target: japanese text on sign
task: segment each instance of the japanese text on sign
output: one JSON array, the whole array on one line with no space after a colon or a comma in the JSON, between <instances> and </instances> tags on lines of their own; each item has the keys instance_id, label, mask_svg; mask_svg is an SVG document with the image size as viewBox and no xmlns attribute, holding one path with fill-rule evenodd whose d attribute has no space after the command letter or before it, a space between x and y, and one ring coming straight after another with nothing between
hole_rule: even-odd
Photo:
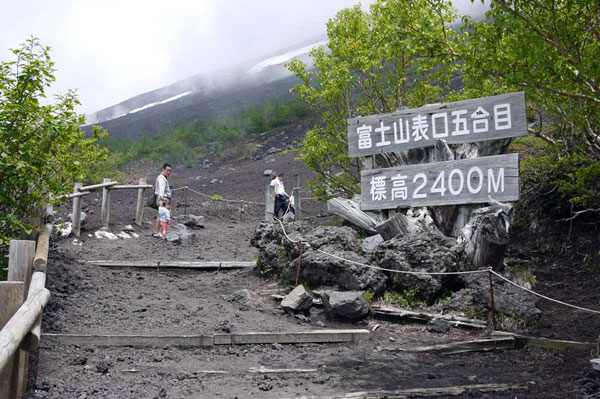
<instances>
[{"instance_id":1,"label":"japanese text on sign","mask_svg":"<svg viewBox=\"0 0 600 399\"><path fill-rule=\"evenodd\" d=\"M520 136L527 134L524 94L520 92L441 105L430 106L388 114L348 119L349 156L361 156L406 149L433 146L436 139L443 139L450 143L460 143Z\"/></svg>"},{"instance_id":2,"label":"japanese text on sign","mask_svg":"<svg viewBox=\"0 0 600 399\"><path fill-rule=\"evenodd\" d=\"M518 199L518 154L509 154L473 159L407 166L408 167L370 170L362 171L361 182L362 190L361 209L383 209L387 208L488 202L488 196L501 201L510 201Z\"/></svg>"}]
</instances>

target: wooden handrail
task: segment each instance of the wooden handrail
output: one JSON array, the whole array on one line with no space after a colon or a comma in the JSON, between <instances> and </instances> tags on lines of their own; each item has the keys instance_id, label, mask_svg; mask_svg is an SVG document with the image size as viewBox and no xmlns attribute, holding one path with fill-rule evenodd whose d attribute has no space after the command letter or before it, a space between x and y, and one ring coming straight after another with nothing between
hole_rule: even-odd
<instances>
[{"instance_id":1,"label":"wooden handrail","mask_svg":"<svg viewBox=\"0 0 600 399\"><path fill-rule=\"evenodd\" d=\"M19 348L21 343L31 329L34 325L37 319L41 314L43 309L49 301L50 293L46 288L42 288L33 293L0 331L0 371L5 367Z\"/></svg>"}]
</instances>

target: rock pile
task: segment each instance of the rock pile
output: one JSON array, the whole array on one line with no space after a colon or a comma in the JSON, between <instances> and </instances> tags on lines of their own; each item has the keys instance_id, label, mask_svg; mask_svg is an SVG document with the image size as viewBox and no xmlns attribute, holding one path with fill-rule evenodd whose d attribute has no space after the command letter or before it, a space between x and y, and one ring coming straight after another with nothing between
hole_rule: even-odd
<instances>
[{"instance_id":1,"label":"rock pile","mask_svg":"<svg viewBox=\"0 0 600 399\"><path fill-rule=\"evenodd\" d=\"M431 306L437 311L456 311L485 317L490 309L490 301L488 275L484 273L461 275L432 275L392 272L430 272L443 273L469 270L463 247L454 239L433 231L425 231L397 236L385 242L379 235L360 239L356 231L349 227L318 226L313 228L307 221L286 223L286 231L292 242L286 238L279 224L262 223L251 238L251 244L259 249L258 266L263 273L294 281L299 264L302 260L299 279L309 289L324 289L323 302L330 315L350 319L360 319L368 313L368 303L360 294L368 292L378 299L386 290L416 292L424 306ZM538 320L540 313L531 297L525 292L500 281L494 281L496 311L512 319L527 324ZM435 324L430 327L434 330L443 330L443 326ZM309 243L303 246L301 255L299 241ZM383 271L369 266L379 267L387 270Z\"/></svg>"}]
</instances>

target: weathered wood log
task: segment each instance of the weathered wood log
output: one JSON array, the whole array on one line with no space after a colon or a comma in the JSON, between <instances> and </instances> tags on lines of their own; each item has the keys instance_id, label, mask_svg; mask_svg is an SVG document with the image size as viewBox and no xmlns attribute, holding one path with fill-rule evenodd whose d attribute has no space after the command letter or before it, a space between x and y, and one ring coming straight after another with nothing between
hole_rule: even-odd
<instances>
[{"instance_id":1,"label":"weathered wood log","mask_svg":"<svg viewBox=\"0 0 600 399\"><path fill-rule=\"evenodd\" d=\"M33 270L33 262L36 250L36 242L28 240L11 240L9 246L9 253L8 272L7 281L19 281L24 283L24 288L23 299L25 299L27 295Z\"/></svg>"},{"instance_id":2,"label":"weathered wood log","mask_svg":"<svg viewBox=\"0 0 600 399\"><path fill-rule=\"evenodd\" d=\"M391 239L400 234L407 234L411 232L407 218L404 214L396 213L393 217L383 222L378 223L375 227L377 231L382 237L386 241Z\"/></svg>"},{"instance_id":3,"label":"weathered wood log","mask_svg":"<svg viewBox=\"0 0 600 399\"><path fill-rule=\"evenodd\" d=\"M0 284L0 332L14 315L23 303L24 291L24 284L21 282L8 282L2 281ZM20 383L21 364L22 353L18 349L15 353L11 353L6 362L6 366L0 366L0 398L18 398L20 391L21 384Z\"/></svg>"},{"instance_id":4,"label":"weathered wood log","mask_svg":"<svg viewBox=\"0 0 600 399\"><path fill-rule=\"evenodd\" d=\"M293 399L381 399L379 398L395 399L444 397L455 396L462 396L471 392L487 393L492 392L505 392L511 390L524 390L528 389L528 384L474 384L472 385L464 385L447 387L427 388L414 388L401 390L387 391L362 391L330 396L297 396ZM282 399L291 399L293 398L279 398Z\"/></svg>"},{"instance_id":5,"label":"weathered wood log","mask_svg":"<svg viewBox=\"0 0 600 399\"><path fill-rule=\"evenodd\" d=\"M110 181L110 178L109 181L97 184L85 186L78 188L79 191L91 191L95 190L99 188L102 188L114 186L118 184L118 182L114 181Z\"/></svg>"},{"instance_id":6,"label":"weathered wood log","mask_svg":"<svg viewBox=\"0 0 600 399\"><path fill-rule=\"evenodd\" d=\"M32 297L28 297L27 299L8 322L0 331L0 370L5 367L19 347L24 338L31 329L47 303L50 297L50 292L44 288L36 292Z\"/></svg>"},{"instance_id":7,"label":"weathered wood log","mask_svg":"<svg viewBox=\"0 0 600 399\"><path fill-rule=\"evenodd\" d=\"M503 337L499 337L484 339L466 341L420 347L410 348L393 348L392 351L411 352L432 352L444 355L464 353L468 352L489 351L502 349L513 349L516 347L515 342L515 338L511 336L507 336Z\"/></svg>"},{"instance_id":8,"label":"weathered wood log","mask_svg":"<svg viewBox=\"0 0 600 399\"><path fill-rule=\"evenodd\" d=\"M72 225L72 229L73 233L76 237L80 237L81 227L81 200L80 196L76 196L78 197L73 197L73 202ZM75 183L74 191L77 192L80 186L81 188L83 183Z\"/></svg>"},{"instance_id":9,"label":"weathered wood log","mask_svg":"<svg viewBox=\"0 0 600 399\"><path fill-rule=\"evenodd\" d=\"M45 271L47 266L47 262L49 245L49 238L52 232L53 228L53 223L47 223L42 229L38 237L35 255L33 263L33 270L40 271Z\"/></svg>"},{"instance_id":10,"label":"weathered wood log","mask_svg":"<svg viewBox=\"0 0 600 399\"><path fill-rule=\"evenodd\" d=\"M598 342L586 342L563 340L544 338L530 336L526 336L509 332L499 331L495 331L490 335L503 337L508 336L514 337L518 348L534 347L557 350L570 348L575 349L593 349L597 348Z\"/></svg>"},{"instance_id":11,"label":"weathered wood log","mask_svg":"<svg viewBox=\"0 0 600 399\"><path fill-rule=\"evenodd\" d=\"M110 192L109 188L105 187L103 189L102 201L101 216L101 223L103 227L108 228L109 224L110 216ZM110 182L110 179L105 178L104 183ZM113 188L117 186L113 186Z\"/></svg>"},{"instance_id":12,"label":"weathered wood log","mask_svg":"<svg viewBox=\"0 0 600 399\"><path fill-rule=\"evenodd\" d=\"M148 189L153 187L152 185L146 184L140 184L142 183L134 185L133 184L127 185L115 185L111 187L108 188L111 190L116 190L135 189Z\"/></svg>"},{"instance_id":13,"label":"weathered wood log","mask_svg":"<svg viewBox=\"0 0 600 399\"><path fill-rule=\"evenodd\" d=\"M376 225L376 221L361 210L357 202L348 199L336 198L331 198L327 203L328 212L340 216L353 224L373 233L377 233Z\"/></svg>"},{"instance_id":14,"label":"weathered wood log","mask_svg":"<svg viewBox=\"0 0 600 399\"><path fill-rule=\"evenodd\" d=\"M461 233L458 238L458 242L464 245L466 254L473 269L487 266L491 266L497 270L503 270L504 261L504 254L510 239L509 234L510 227L514 219L514 210L512 205L501 203L490 198L490 206L474 210L470 222L461 229Z\"/></svg>"},{"instance_id":15,"label":"weathered wood log","mask_svg":"<svg viewBox=\"0 0 600 399\"><path fill-rule=\"evenodd\" d=\"M42 313L41 311L33 326L27 335L21 347L29 351L33 351L39 347L41 332ZM46 276L45 272L35 271L32 276L29 293L28 294L27 299L31 298L39 291L45 288L46 280Z\"/></svg>"},{"instance_id":16,"label":"weathered wood log","mask_svg":"<svg viewBox=\"0 0 600 399\"><path fill-rule=\"evenodd\" d=\"M444 320L454 327L465 327L481 329L485 329L487 326L485 322L481 320L469 319L469 318L453 315L432 314L430 313L413 311L405 309L398 309L375 305L371 307L375 315L381 315L423 321L428 321L435 318Z\"/></svg>"},{"instance_id":17,"label":"weathered wood log","mask_svg":"<svg viewBox=\"0 0 600 399\"><path fill-rule=\"evenodd\" d=\"M138 189L137 201L136 210L136 216L135 221L136 225L141 226L142 226L143 218L143 212L145 203L144 202L144 193L145 189L143 188L139 188L141 189ZM140 178L139 183L139 185L146 185L146 178Z\"/></svg>"}]
</instances>

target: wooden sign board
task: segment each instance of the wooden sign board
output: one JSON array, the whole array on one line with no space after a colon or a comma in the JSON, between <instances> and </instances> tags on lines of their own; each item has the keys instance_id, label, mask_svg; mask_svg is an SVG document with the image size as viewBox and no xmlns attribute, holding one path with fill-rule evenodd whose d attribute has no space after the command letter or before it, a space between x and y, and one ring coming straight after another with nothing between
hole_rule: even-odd
<instances>
[{"instance_id":1,"label":"wooden sign board","mask_svg":"<svg viewBox=\"0 0 600 399\"><path fill-rule=\"evenodd\" d=\"M404 166L403 167L365 170L361 171L361 210L367 210L447 205L488 202L488 196L500 201L516 201L519 196L518 174L519 170L519 158L517 153L462 160Z\"/></svg>"},{"instance_id":2,"label":"wooden sign board","mask_svg":"<svg viewBox=\"0 0 600 399\"><path fill-rule=\"evenodd\" d=\"M451 144L501 139L527 135L526 106L524 92L517 92L507 94L436 105L430 105L414 109L409 109L392 113L347 119L349 157L357 157L417 148L432 147L437 139L442 139Z\"/></svg>"}]
</instances>

